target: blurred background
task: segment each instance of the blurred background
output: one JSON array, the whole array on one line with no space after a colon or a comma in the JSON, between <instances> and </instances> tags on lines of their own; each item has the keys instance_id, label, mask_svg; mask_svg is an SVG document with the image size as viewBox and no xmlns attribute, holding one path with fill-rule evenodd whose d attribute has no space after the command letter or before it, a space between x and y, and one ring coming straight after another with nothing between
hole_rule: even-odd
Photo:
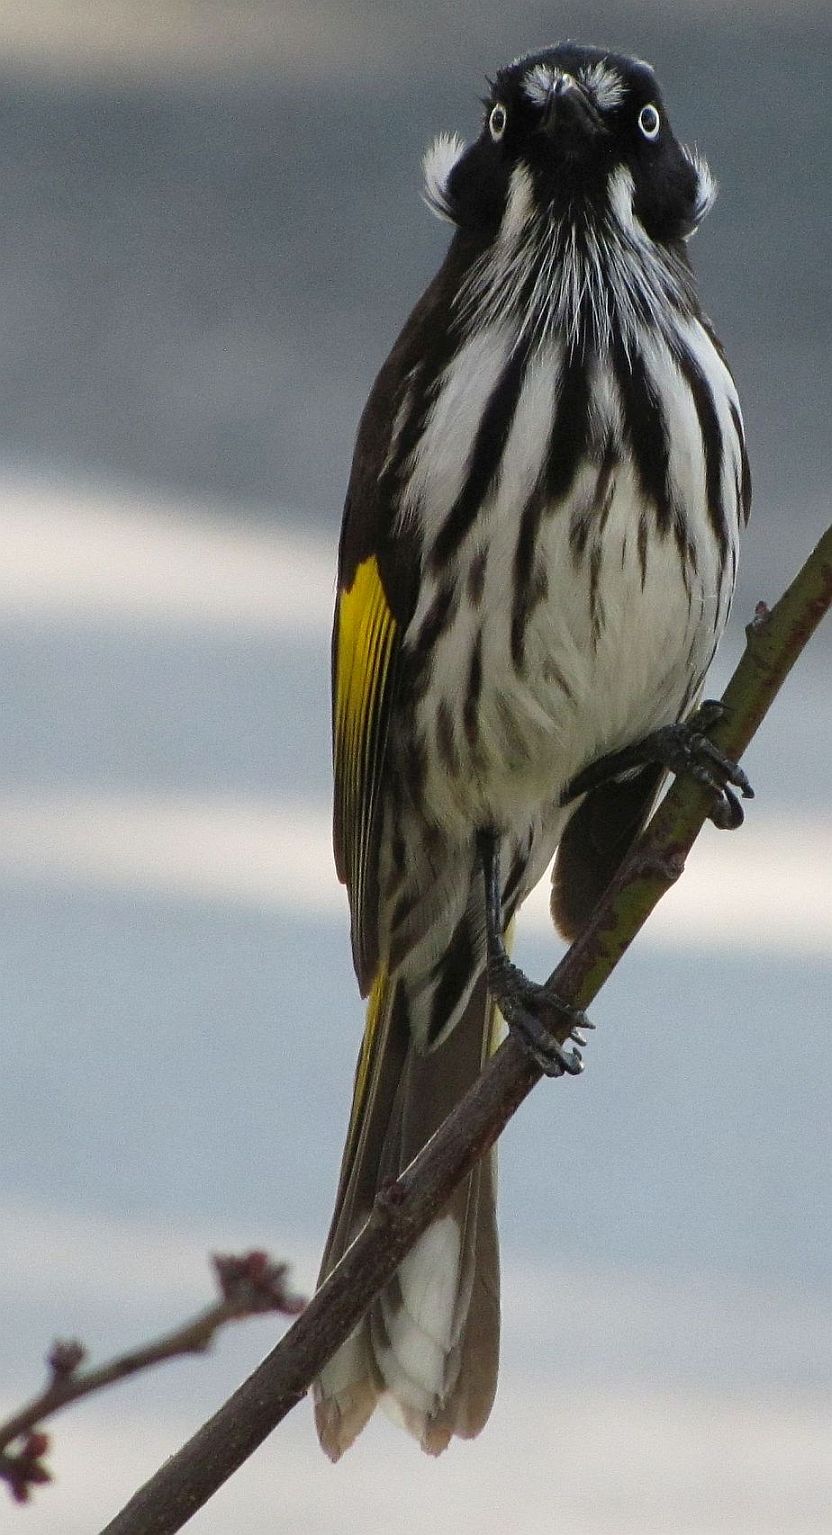
<instances>
[{"instance_id":1,"label":"blurred background","mask_svg":"<svg viewBox=\"0 0 832 1535\"><path fill-rule=\"evenodd\" d=\"M691 253L742 388L756 494L734 617L711 687L722 687L758 598L775 599L830 518L830 12L826 0L537 5L346 0L7 1L0 9L0 986L2 998L0 1412L32 1393L53 1335L80 1335L99 1358L168 1327L208 1299L207 1252L262 1244L294 1262L297 1286L311 1287L333 1196L361 1018L329 843L328 634L340 509L357 419L374 373L448 240L420 202L420 154L438 129L476 133L484 76L521 51L571 35L650 58L664 86L677 132L707 152L722 193ZM828 1111L832 858L828 625L803 660L747 758L758 796L739 835L702 834L684 877L599 1000L585 1077L536 1091L501 1143L505 1337L502 1384L487 1432L433 1464L379 1416L335 1471L321 1457L303 1406L190 1527L204 1535L399 1529L618 1535L821 1535L832 1508L828 1447L832 1268ZM178 1364L77 1407L54 1423L56 1485L7 1518L32 1535L97 1529L263 1355L279 1328L268 1318L229 1331L209 1359ZM521 924L521 957L540 973L558 957L541 897Z\"/></svg>"}]
</instances>

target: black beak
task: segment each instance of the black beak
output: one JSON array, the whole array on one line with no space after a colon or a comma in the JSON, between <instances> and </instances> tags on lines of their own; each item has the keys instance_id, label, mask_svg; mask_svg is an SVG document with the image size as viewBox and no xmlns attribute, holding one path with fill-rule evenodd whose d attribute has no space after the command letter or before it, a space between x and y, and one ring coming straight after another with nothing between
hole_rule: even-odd
<instances>
[{"instance_id":1,"label":"black beak","mask_svg":"<svg viewBox=\"0 0 832 1535\"><path fill-rule=\"evenodd\" d=\"M584 138L593 137L601 131L603 126L600 114L581 85L570 74L560 74L555 81L544 109L541 127L550 136Z\"/></svg>"}]
</instances>

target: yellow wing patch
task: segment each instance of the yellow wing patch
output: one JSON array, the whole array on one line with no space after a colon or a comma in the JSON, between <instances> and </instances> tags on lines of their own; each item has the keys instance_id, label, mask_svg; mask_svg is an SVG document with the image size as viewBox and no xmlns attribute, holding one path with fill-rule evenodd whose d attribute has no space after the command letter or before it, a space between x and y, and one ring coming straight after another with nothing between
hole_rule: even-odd
<instances>
[{"instance_id":1,"label":"yellow wing patch","mask_svg":"<svg viewBox=\"0 0 832 1535\"><path fill-rule=\"evenodd\" d=\"M353 949L362 990L371 982L367 970L375 966L373 914L367 909L371 878L375 876L374 818L386 732L397 628L384 591L376 557L371 555L357 567L350 587L340 593L337 607L334 695L335 853L339 877L348 884L353 926Z\"/></svg>"}]
</instances>

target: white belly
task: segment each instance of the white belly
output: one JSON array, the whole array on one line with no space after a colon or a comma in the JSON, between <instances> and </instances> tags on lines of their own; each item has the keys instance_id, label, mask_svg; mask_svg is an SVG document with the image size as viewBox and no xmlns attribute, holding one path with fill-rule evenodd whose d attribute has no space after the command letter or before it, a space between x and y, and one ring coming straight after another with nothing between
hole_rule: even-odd
<instances>
[{"instance_id":1,"label":"white belly","mask_svg":"<svg viewBox=\"0 0 832 1535\"><path fill-rule=\"evenodd\" d=\"M454 559L458 604L453 620L436 643L430 684L417 704L415 725L427 748L424 806L430 819L465 840L474 826L488 824L516 831L543 815L580 767L675 720L694 699L727 619L733 585L740 511L737 492L740 447L729 415L736 398L730 376L697 321L687 339L711 377L725 444L722 497L728 522L728 557L723 559L708 512L703 442L694 402L673 373L676 365L661 346L649 355L650 372L667 409L670 483L679 532L659 532L656 508L645 496L622 434L620 404L609 368L599 367L593 381L597 453L582 465L566 498L542 514L534 545L535 566L546 578L525 625L522 666L512 655L516 555L521 515L539 473L555 402L560 352L545 348L530 367L502 459L499 479ZM440 526L457 487L423 471L419 485L428 546L435 527ZM472 652L479 643L482 660L476 738L465 727L464 709ZM424 571L411 632L415 637L447 572ZM602 516L597 497L602 445L611 441L617 456ZM485 555L485 572L478 600L470 598L472 567ZM442 461L428 430L421 467ZM434 749L440 712L443 724L445 750Z\"/></svg>"},{"instance_id":2,"label":"white belly","mask_svg":"<svg viewBox=\"0 0 832 1535\"><path fill-rule=\"evenodd\" d=\"M620 477L603 534L576 565L570 550L568 517L555 513L543 527L543 558L551 577L548 599L537 606L527 626L522 673L511 662L511 566L494 549L487 576L492 585L505 582L502 593L486 591L479 740L473 749L458 732L460 774L451 783L439 762L427 795L442 822L452 802L469 825L487 823L508 827L526 822L539 807L551 805L567 782L586 764L637 739L661 725L674 721L701 681L726 618L729 595L717 582L716 551L709 539L697 575L685 584L676 540L649 533L644 550L644 581L638 535L640 515L630 469ZM451 704L463 696L468 656L475 638L476 616L460 617L437 655L435 681ZM424 704L426 717L431 712L431 697Z\"/></svg>"}]
</instances>

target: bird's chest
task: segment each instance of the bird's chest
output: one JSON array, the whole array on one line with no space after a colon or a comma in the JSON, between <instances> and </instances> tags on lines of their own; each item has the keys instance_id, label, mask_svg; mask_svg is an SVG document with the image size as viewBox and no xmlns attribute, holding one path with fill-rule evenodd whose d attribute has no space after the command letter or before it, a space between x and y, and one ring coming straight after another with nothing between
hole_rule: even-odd
<instances>
[{"instance_id":1,"label":"bird's chest","mask_svg":"<svg viewBox=\"0 0 832 1535\"><path fill-rule=\"evenodd\" d=\"M604 528L596 527L581 548L566 519L549 518L540 529L531 577L525 585L518 582L513 551L503 529L494 532L484 566L480 548L462 576L463 593L453 620L433 644L422 691L414 705L416 741L422 744L426 805L440 822L456 809L464 821L483 818L499 823L525 819L531 807L550 802L583 765L676 718L691 687L706 669L714 641L715 602L707 597L698 576L684 575L676 542L640 535L632 485L626 484L615 494ZM482 600L473 603L469 590L482 581Z\"/></svg>"},{"instance_id":2,"label":"bird's chest","mask_svg":"<svg viewBox=\"0 0 832 1535\"><path fill-rule=\"evenodd\" d=\"M694 401L681 392L675 402L666 469L673 516L664 515L645 490L643 470L622 427L621 407L612 383L600 370L575 405L587 418L560 422L561 455L574 452L574 463L550 460L564 388L557 355L540 355L528 370L498 457L462 519L466 485L476 467L471 421L482 422L482 404L472 409L468 425L454 412L432 445L428 434L420 467L419 494L426 554L417 609L404 640L404 664L415 683L409 693L407 740L414 744L420 796L428 816L447 826L451 820L516 824L553 799L581 766L676 718L695 694L727 616L730 587L708 517L702 440ZM479 376L480 401L492 397L500 379L499 350L492 346L481 354L488 377ZM444 560L431 562L430 550L450 524L455 530ZM460 433L454 454L448 451L447 430Z\"/></svg>"}]
</instances>

